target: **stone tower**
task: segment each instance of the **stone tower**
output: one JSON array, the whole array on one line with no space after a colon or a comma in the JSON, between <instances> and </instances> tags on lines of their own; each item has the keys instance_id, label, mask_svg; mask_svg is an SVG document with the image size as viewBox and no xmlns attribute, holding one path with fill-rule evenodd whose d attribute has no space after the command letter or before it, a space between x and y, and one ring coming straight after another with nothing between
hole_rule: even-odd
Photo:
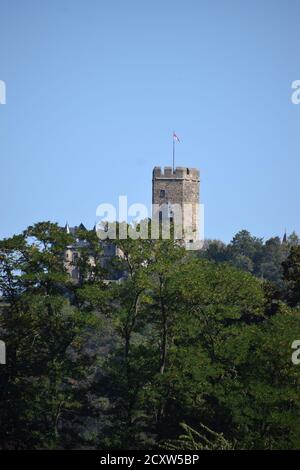
<instances>
[{"instance_id":1,"label":"stone tower","mask_svg":"<svg viewBox=\"0 0 300 470\"><path fill-rule=\"evenodd\" d=\"M160 167L153 168L152 195L152 219L163 221L167 219L174 222L174 226L182 225L182 236L176 238L180 238L187 249L198 249L200 241L200 224L199 185L200 181L199 176L199 170L192 168L176 167L175 171L170 167L165 167L163 171Z\"/></svg>"}]
</instances>

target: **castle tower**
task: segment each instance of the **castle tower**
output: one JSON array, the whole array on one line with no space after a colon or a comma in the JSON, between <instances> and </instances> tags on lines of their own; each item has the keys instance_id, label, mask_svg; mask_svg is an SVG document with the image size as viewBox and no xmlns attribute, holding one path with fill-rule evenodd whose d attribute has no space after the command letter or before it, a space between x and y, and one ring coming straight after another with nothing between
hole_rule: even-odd
<instances>
[{"instance_id":1,"label":"castle tower","mask_svg":"<svg viewBox=\"0 0 300 470\"><path fill-rule=\"evenodd\" d=\"M165 167L163 171L160 167L153 168L152 193L152 218L161 221L168 219L174 223L174 226L182 223L182 235L181 239L186 248L195 249L199 245L200 235L199 182L200 184L199 174L199 170L192 168L177 167L174 170L170 167Z\"/></svg>"}]
</instances>

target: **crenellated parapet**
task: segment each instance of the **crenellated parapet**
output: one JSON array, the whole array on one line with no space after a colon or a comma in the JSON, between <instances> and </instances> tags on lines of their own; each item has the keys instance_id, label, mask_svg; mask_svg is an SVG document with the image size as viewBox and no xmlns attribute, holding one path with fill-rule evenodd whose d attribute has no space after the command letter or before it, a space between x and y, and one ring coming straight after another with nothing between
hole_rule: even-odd
<instances>
[{"instance_id":1,"label":"crenellated parapet","mask_svg":"<svg viewBox=\"0 0 300 470\"><path fill-rule=\"evenodd\" d=\"M199 170L195 168L181 167L176 167L173 172L173 168L171 166L167 166L163 168L156 166L153 170L153 178L157 179L161 178L166 179L164 178L176 179L199 180L200 176L200 174Z\"/></svg>"}]
</instances>

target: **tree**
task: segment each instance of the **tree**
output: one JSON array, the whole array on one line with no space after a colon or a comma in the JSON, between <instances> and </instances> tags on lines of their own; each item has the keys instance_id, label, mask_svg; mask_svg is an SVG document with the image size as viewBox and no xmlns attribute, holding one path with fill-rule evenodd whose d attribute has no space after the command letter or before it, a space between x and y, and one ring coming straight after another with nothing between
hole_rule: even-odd
<instances>
[{"instance_id":1,"label":"tree","mask_svg":"<svg viewBox=\"0 0 300 470\"><path fill-rule=\"evenodd\" d=\"M300 245L300 240L298 235L297 235L294 230L287 238L287 243L289 247L296 246Z\"/></svg>"},{"instance_id":2,"label":"tree","mask_svg":"<svg viewBox=\"0 0 300 470\"><path fill-rule=\"evenodd\" d=\"M262 239L252 236L247 230L242 230L236 234L229 245L228 248L233 264L238 267L253 273L255 266L259 261L262 254L262 249L263 243Z\"/></svg>"},{"instance_id":3,"label":"tree","mask_svg":"<svg viewBox=\"0 0 300 470\"><path fill-rule=\"evenodd\" d=\"M287 258L289 248L286 244L282 243L279 237L273 237L266 241L263 247L261 260L256 270L257 275L272 282L276 285L281 289L283 289L282 274L283 274L282 265L283 261Z\"/></svg>"},{"instance_id":4,"label":"tree","mask_svg":"<svg viewBox=\"0 0 300 470\"><path fill-rule=\"evenodd\" d=\"M51 447L63 444L65 433L65 423L71 416L75 416L83 404L78 401L79 390L90 373L91 357L84 352L83 347L87 327L95 325L93 315L82 314L77 308L70 305L67 294L72 283L64 267L64 250L70 239L63 229L49 222L44 222L28 228L23 234L0 242L0 286L3 297L6 303L1 312L1 328L7 348L7 365L1 369L1 411L0 444L1 448L16 448Z\"/></svg>"},{"instance_id":5,"label":"tree","mask_svg":"<svg viewBox=\"0 0 300 470\"><path fill-rule=\"evenodd\" d=\"M178 439L170 440L163 443L162 447L171 450L233 450L234 445L227 441L221 433L217 433L213 431L206 426L200 423L201 432L197 431L186 424L182 422L181 426L185 433L180 435Z\"/></svg>"},{"instance_id":6,"label":"tree","mask_svg":"<svg viewBox=\"0 0 300 470\"><path fill-rule=\"evenodd\" d=\"M225 262L229 260L229 255L226 244L218 240L205 240L203 248L200 253L200 256L205 258L206 259L217 262Z\"/></svg>"},{"instance_id":7,"label":"tree","mask_svg":"<svg viewBox=\"0 0 300 470\"><path fill-rule=\"evenodd\" d=\"M296 245L291 247L290 253L286 260L283 263L283 277L287 287L287 300L291 306L300 306L300 246Z\"/></svg>"},{"instance_id":8,"label":"tree","mask_svg":"<svg viewBox=\"0 0 300 470\"><path fill-rule=\"evenodd\" d=\"M0 448L77 448L87 443L89 447L105 449L154 448L165 442L178 448L232 448L263 449L298 448L300 444L299 368L291 362L291 345L300 329L299 294L300 251L296 243L283 266L290 307L285 304L275 284L244 271L251 268L256 274L262 266L269 277L274 276L287 245L276 238L263 243L243 232L227 247L217 244L205 255L215 257L214 261L186 252L176 240L115 240L122 256L114 260L112 268L123 272L122 282L106 282L101 262L102 246L94 233L84 230L76 235L81 239L76 246L79 257L73 262L80 271L79 282L75 284L66 270L65 249L77 241L54 223L44 222L28 228L22 234L0 242L0 287L2 295L0 306L0 332L7 345L7 366L0 369L1 388L0 393ZM185 435L177 439L181 432L181 423L185 423Z\"/></svg>"},{"instance_id":9,"label":"tree","mask_svg":"<svg viewBox=\"0 0 300 470\"><path fill-rule=\"evenodd\" d=\"M224 391L220 396L221 403L230 412L231 420L230 428L224 431L229 439L236 439L238 448L267 449L286 449L299 448L300 443L299 392L300 381L299 368L295 367L291 360L291 345L295 337L296 332L300 330L300 314L290 310L282 304L276 315L258 325L250 325L240 331L239 335L229 341L224 347L223 358L228 365L228 372L232 369L233 373L227 375L223 385Z\"/></svg>"}]
</instances>

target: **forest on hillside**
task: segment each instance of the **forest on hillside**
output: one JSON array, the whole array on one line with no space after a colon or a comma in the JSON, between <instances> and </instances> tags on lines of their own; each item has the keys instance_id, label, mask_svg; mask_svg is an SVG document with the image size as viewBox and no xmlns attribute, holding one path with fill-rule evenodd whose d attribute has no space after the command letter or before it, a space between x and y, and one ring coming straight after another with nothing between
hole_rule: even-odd
<instances>
[{"instance_id":1,"label":"forest on hillside","mask_svg":"<svg viewBox=\"0 0 300 470\"><path fill-rule=\"evenodd\" d=\"M172 240L115 240L124 257L114 259L110 269L126 273L120 282L107 282L107 273L101 262L102 248L94 231L81 230L75 237L56 224L41 222L29 227L20 234L0 241L0 339L6 343L7 363L0 366L0 449L300 449L300 366L292 362L292 343L300 337L300 240L295 233L281 240L278 236L265 241L244 230L235 235L229 244L209 239L200 252L187 252ZM79 281L74 283L65 268L65 249L79 240L86 241L78 247L80 254L74 261L80 273ZM90 262L91 249L95 257L95 263Z\"/></svg>"}]
</instances>

